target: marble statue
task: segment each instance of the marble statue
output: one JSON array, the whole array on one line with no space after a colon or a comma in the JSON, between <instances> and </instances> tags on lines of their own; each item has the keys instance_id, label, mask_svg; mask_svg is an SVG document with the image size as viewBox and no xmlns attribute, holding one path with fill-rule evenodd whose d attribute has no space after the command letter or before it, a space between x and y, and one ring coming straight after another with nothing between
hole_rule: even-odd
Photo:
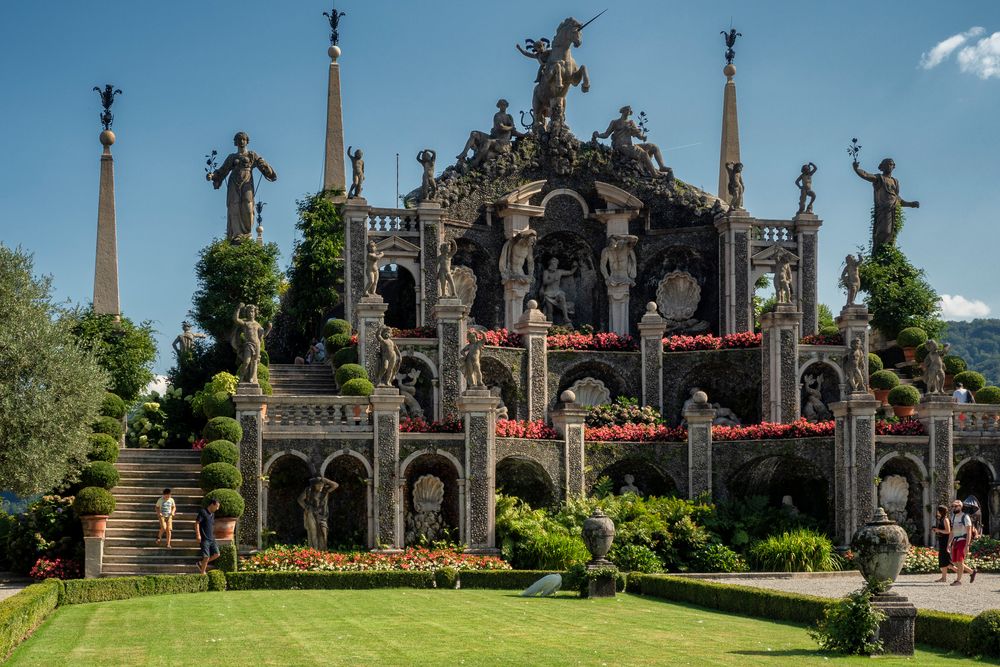
<instances>
[{"instance_id":1,"label":"marble statue","mask_svg":"<svg viewBox=\"0 0 1000 667\"><path fill-rule=\"evenodd\" d=\"M780 305L791 304L793 299L792 288L793 283L792 266L792 255L782 247L774 254L774 279L776 303Z\"/></svg>"},{"instance_id":2,"label":"marble statue","mask_svg":"<svg viewBox=\"0 0 1000 667\"><path fill-rule=\"evenodd\" d=\"M925 342L927 354L922 363L924 371L923 379L926 386L926 393L931 394L944 394L945 379L946 372L943 358L948 352L950 348L949 344L940 345L937 341L930 339Z\"/></svg>"},{"instance_id":3,"label":"marble statue","mask_svg":"<svg viewBox=\"0 0 1000 667\"><path fill-rule=\"evenodd\" d=\"M363 296L370 297L377 295L377 287L379 279L379 262L384 257L384 253L378 251L375 241L369 241L368 246L368 251L366 257L366 278Z\"/></svg>"},{"instance_id":4,"label":"marble statue","mask_svg":"<svg viewBox=\"0 0 1000 667\"><path fill-rule=\"evenodd\" d=\"M357 198L361 196L362 188L365 177L365 167L362 150L360 148L355 150L352 155L352 147L348 146L347 155L350 159L352 164L352 183L348 192L348 198Z\"/></svg>"},{"instance_id":5,"label":"marble statue","mask_svg":"<svg viewBox=\"0 0 1000 667\"><path fill-rule=\"evenodd\" d=\"M403 400L400 410L401 416L413 419L423 418L424 414L423 410L416 398L416 384L421 373L420 369L412 369L407 373L396 373L395 378L396 382Z\"/></svg>"},{"instance_id":6,"label":"marble statue","mask_svg":"<svg viewBox=\"0 0 1000 667\"><path fill-rule=\"evenodd\" d=\"M559 574L550 574L543 577L521 592L520 597L552 596L561 589L562 583L562 576Z\"/></svg>"},{"instance_id":7,"label":"marble statue","mask_svg":"<svg viewBox=\"0 0 1000 667\"><path fill-rule=\"evenodd\" d=\"M253 172L255 167L267 181L277 181L277 174L266 161L253 151L248 151L249 136L240 130L233 138L237 151L230 154L219 168L206 173L206 179L212 183L215 189L219 189L228 176L227 195L227 239L232 240L251 236L255 215L254 198L255 194Z\"/></svg>"},{"instance_id":8,"label":"marble statue","mask_svg":"<svg viewBox=\"0 0 1000 667\"><path fill-rule=\"evenodd\" d=\"M794 517L799 515L800 513L799 509L796 506L791 495L784 495L782 498L781 508L789 515Z\"/></svg>"},{"instance_id":9,"label":"marble statue","mask_svg":"<svg viewBox=\"0 0 1000 667\"><path fill-rule=\"evenodd\" d=\"M321 477L310 478L308 485L299 496L297 501L303 512L303 518L308 541L310 547L317 550L326 550L327 546L328 532L329 506L328 499L331 493L337 489L339 485L334 481Z\"/></svg>"},{"instance_id":10,"label":"marble statue","mask_svg":"<svg viewBox=\"0 0 1000 667\"><path fill-rule=\"evenodd\" d=\"M701 287L696 278L686 271L674 270L665 275L658 285L656 293L656 305L667 326L665 333L680 333L697 334L708 330L710 326L708 322L694 317L701 300Z\"/></svg>"},{"instance_id":11,"label":"marble statue","mask_svg":"<svg viewBox=\"0 0 1000 667\"><path fill-rule=\"evenodd\" d=\"M828 421L833 418L832 413L822 399L821 389L823 381L823 375L806 374L803 378L802 386L806 396L802 409L802 415L807 421L812 422Z\"/></svg>"},{"instance_id":12,"label":"marble statue","mask_svg":"<svg viewBox=\"0 0 1000 667\"><path fill-rule=\"evenodd\" d=\"M733 410L716 402L711 404L716 413L711 425L715 426L738 426L742 425L741 419L736 414Z\"/></svg>"},{"instance_id":13,"label":"marble statue","mask_svg":"<svg viewBox=\"0 0 1000 667\"><path fill-rule=\"evenodd\" d=\"M437 260L437 286L440 299L449 298L455 298L457 294L452 268L452 259L459 249L455 240L451 239L440 244Z\"/></svg>"},{"instance_id":14,"label":"marble statue","mask_svg":"<svg viewBox=\"0 0 1000 667\"><path fill-rule=\"evenodd\" d=\"M377 379L377 387L391 387L400 367L402 357L398 347L392 339L391 327L383 325L378 329L379 357L380 361L379 372Z\"/></svg>"},{"instance_id":15,"label":"marble statue","mask_svg":"<svg viewBox=\"0 0 1000 667\"><path fill-rule=\"evenodd\" d=\"M185 320L182 324L182 333L177 336L172 343L172 347L177 355L181 356L191 352L194 348L196 339L203 339L207 338L207 334L192 332L192 325Z\"/></svg>"},{"instance_id":16,"label":"marble statue","mask_svg":"<svg viewBox=\"0 0 1000 667\"><path fill-rule=\"evenodd\" d=\"M906 509L909 493L909 485L907 479L900 475L889 475L880 482L878 491L879 499L879 504L891 518L898 523L905 523L907 518Z\"/></svg>"},{"instance_id":17,"label":"marble statue","mask_svg":"<svg viewBox=\"0 0 1000 667\"><path fill-rule=\"evenodd\" d=\"M742 162L727 162L725 165L728 175L728 186L729 202L731 209L742 210L744 207L744 194L745 188L742 173L744 167Z\"/></svg>"},{"instance_id":18,"label":"marble statue","mask_svg":"<svg viewBox=\"0 0 1000 667\"><path fill-rule=\"evenodd\" d=\"M584 93L589 91L590 83L586 67L576 63L572 56L572 48L582 46L582 29L597 17L583 24L572 18L567 18L561 22L551 43L551 47L540 52L530 53L518 48L523 55L538 61L540 66L536 78L537 82L533 91L532 110L535 126L539 130L546 130L548 120L565 119L565 100L571 86L580 86Z\"/></svg>"},{"instance_id":19,"label":"marble statue","mask_svg":"<svg viewBox=\"0 0 1000 667\"><path fill-rule=\"evenodd\" d=\"M269 334L272 328L270 322L266 329L256 321L258 311L257 306L240 303L236 310L233 320L236 325L231 342L236 351L241 363L238 373L240 383L258 384L257 373L263 341ZM240 315L245 307L247 312L247 319L241 319Z\"/></svg>"},{"instance_id":20,"label":"marble statue","mask_svg":"<svg viewBox=\"0 0 1000 667\"><path fill-rule=\"evenodd\" d=\"M635 248L638 241L638 236L623 234L616 234L609 237L606 246L602 251L600 259L600 270L608 286L624 285L634 286L637 273L637 262Z\"/></svg>"},{"instance_id":21,"label":"marble statue","mask_svg":"<svg viewBox=\"0 0 1000 667\"><path fill-rule=\"evenodd\" d=\"M563 279L574 275L579 267L575 261L570 270L559 269L559 258L553 257L549 259L548 267L542 272L541 293L546 319L553 321L553 309L558 307L567 325L573 324L570 317L570 305L566 298L566 294L560 285Z\"/></svg>"},{"instance_id":22,"label":"marble statue","mask_svg":"<svg viewBox=\"0 0 1000 667\"><path fill-rule=\"evenodd\" d=\"M665 166L661 151L655 144L649 143L633 144L633 139L646 140L646 135L630 117L632 113L631 107L626 105L620 109L620 117L611 121L604 133L593 132L591 141L611 137L613 150L618 153L637 162L647 176L653 177L671 174L671 170Z\"/></svg>"},{"instance_id":23,"label":"marble statue","mask_svg":"<svg viewBox=\"0 0 1000 667\"><path fill-rule=\"evenodd\" d=\"M498 400L496 411L496 419L509 419L509 414L508 409L502 398L502 388L499 386L493 386L489 389L491 395Z\"/></svg>"},{"instance_id":24,"label":"marble statue","mask_svg":"<svg viewBox=\"0 0 1000 667\"><path fill-rule=\"evenodd\" d=\"M512 116L507 112L508 100L500 98L497 103L498 112L494 115L492 130L488 133L475 130L471 132L464 148L457 158L459 165L466 165L470 168L476 168L485 162L502 154L510 152L512 137L521 137L525 135L517 130ZM470 149L472 153L471 158L466 158Z\"/></svg>"},{"instance_id":25,"label":"marble statue","mask_svg":"<svg viewBox=\"0 0 1000 667\"><path fill-rule=\"evenodd\" d=\"M624 474L624 480L625 484L619 489L619 495L624 495L630 493L640 495L641 493L640 489L634 484L636 478L631 474Z\"/></svg>"},{"instance_id":26,"label":"marble statue","mask_svg":"<svg viewBox=\"0 0 1000 667\"><path fill-rule=\"evenodd\" d=\"M485 344L485 336L481 335L471 328L466 335L468 343L460 352L460 358L462 362L462 370L466 383L467 388L474 389L480 389L484 388L481 360L482 350Z\"/></svg>"},{"instance_id":27,"label":"marble statue","mask_svg":"<svg viewBox=\"0 0 1000 667\"><path fill-rule=\"evenodd\" d=\"M841 281L847 292L847 306L853 306L861 286L861 282L859 270L863 260L863 256L859 253L856 257L849 255L845 257L845 267L841 276Z\"/></svg>"},{"instance_id":28,"label":"marble statue","mask_svg":"<svg viewBox=\"0 0 1000 667\"><path fill-rule=\"evenodd\" d=\"M477 290L477 277L474 270L467 266L454 266L451 273L455 286L455 296L461 300L463 305L471 308L475 301Z\"/></svg>"},{"instance_id":29,"label":"marble statue","mask_svg":"<svg viewBox=\"0 0 1000 667\"><path fill-rule=\"evenodd\" d=\"M814 163L810 162L802 166L800 175L796 178L795 183L800 190L799 201L798 214L807 213L812 213L816 195L812 188L812 178L818 168Z\"/></svg>"},{"instance_id":30,"label":"marble statue","mask_svg":"<svg viewBox=\"0 0 1000 667\"><path fill-rule=\"evenodd\" d=\"M529 279L535 272L533 251L537 240L537 232L531 229L525 229L515 233L513 237L506 241L501 252L499 264L501 276L504 280L517 279Z\"/></svg>"},{"instance_id":31,"label":"marble statue","mask_svg":"<svg viewBox=\"0 0 1000 667\"><path fill-rule=\"evenodd\" d=\"M444 498L444 483L436 476L428 474L422 476L413 484L412 499L412 511L407 514L405 539L407 544L417 544L428 543L445 538L445 528L441 515L441 509Z\"/></svg>"},{"instance_id":32,"label":"marble statue","mask_svg":"<svg viewBox=\"0 0 1000 667\"><path fill-rule=\"evenodd\" d=\"M436 152L431 149L424 149L417 153L416 159L422 167L422 180L420 200L428 202L434 201L437 196L437 184L434 177L436 157Z\"/></svg>"},{"instance_id":33,"label":"marble statue","mask_svg":"<svg viewBox=\"0 0 1000 667\"><path fill-rule=\"evenodd\" d=\"M897 179L891 175L896 165L891 158L885 158L880 163L878 167L881 173L877 175L862 170L856 160L852 164L853 168L859 177L873 184L874 204L874 219L872 245L873 252L884 245L895 243L896 230L896 212L898 207L919 208L919 201L905 201L899 194L900 187Z\"/></svg>"},{"instance_id":34,"label":"marble statue","mask_svg":"<svg viewBox=\"0 0 1000 667\"><path fill-rule=\"evenodd\" d=\"M862 342L860 338L855 338L851 343L850 350L845 361L845 373L847 380L847 385L852 393L867 393L868 389L867 376L865 371L866 367L867 355L866 351L862 349Z\"/></svg>"},{"instance_id":35,"label":"marble statue","mask_svg":"<svg viewBox=\"0 0 1000 667\"><path fill-rule=\"evenodd\" d=\"M685 400L682 406L682 413L690 409L708 407L707 396L699 387L691 387L689 390L689 398Z\"/></svg>"}]
</instances>

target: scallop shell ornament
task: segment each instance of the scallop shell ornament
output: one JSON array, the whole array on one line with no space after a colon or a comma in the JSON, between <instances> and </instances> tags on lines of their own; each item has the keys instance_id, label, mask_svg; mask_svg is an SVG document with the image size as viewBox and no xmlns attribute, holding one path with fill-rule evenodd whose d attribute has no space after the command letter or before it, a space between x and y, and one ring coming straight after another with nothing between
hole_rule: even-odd
<instances>
[{"instance_id":1,"label":"scallop shell ornament","mask_svg":"<svg viewBox=\"0 0 1000 667\"><path fill-rule=\"evenodd\" d=\"M437 477L433 475L422 475L415 483L413 489L413 501L415 510L419 513L426 512L434 512L439 511L442 505L444 496L444 483Z\"/></svg>"}]
</instances>

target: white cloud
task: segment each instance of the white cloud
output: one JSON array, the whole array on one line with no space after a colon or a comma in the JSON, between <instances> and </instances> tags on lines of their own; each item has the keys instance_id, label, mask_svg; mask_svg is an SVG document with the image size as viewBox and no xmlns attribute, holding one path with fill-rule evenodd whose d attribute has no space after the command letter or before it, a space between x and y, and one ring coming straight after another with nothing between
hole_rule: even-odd
<instances>
[{"instance_id":1,"label":"white cloud","mask_svg":"<svg viewBox=\"0 0 1000 667\"><path fill-rule=\"evenodd\" d=\"M980 300L970 300L960 295L955 295L941 294L940 306L942 311L942 317L947 320L968 320L987 317L991 311L990 307L984 302Z\"/></svg>"},{"instance_id":2,"label":"white cloud","mask_svg":"<svg viewBox=\"0 0 1000 667\"><path fill-rule=\"evenodd\" d=\"M155 391L162 396L166 392L167 386L167 375L156 375L142 393L144 396L149 394L154 391Z\"/></svg>"},{"instance_id":3,"label":"white cloud","mask_svg":"<svg viewBox=\"0 0 1000 667\"><path fill-rule=\"evenodd\" d=\"M985 31L983 27L976 26L965 32L956 34L940 42L927 52L923 53L920 60L920 66L925 69L930 69L935 67L941 63L946 59L957 49L965 44L970 38L974 38L982 35Z\"/></svg>"},{"instance_id":4,"label":"white cloud","mask_svg":"<svg viewBox=\"0 0 1000 667\"><path fill-rule=\"evenodd\" d=\"M995 32L972 45L963 48L958 52L957 59L962 72L976 74L980 79L1000 78L1000 32Z\"/></svg>"}]
</instances>

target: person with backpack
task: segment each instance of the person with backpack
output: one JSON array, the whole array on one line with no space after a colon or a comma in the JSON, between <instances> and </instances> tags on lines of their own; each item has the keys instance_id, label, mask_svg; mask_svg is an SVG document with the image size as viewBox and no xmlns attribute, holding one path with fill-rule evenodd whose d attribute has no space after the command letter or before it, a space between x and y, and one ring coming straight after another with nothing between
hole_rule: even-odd
<instances>
[{"instance_id":1,"label":"person with backpack","mask_svg":"<svg viewBox=\"0 0 1000 667\"><path fill-rule=\"evenodd\" d=\"M948 546L953 568L957 575L956 580L950 585L955 586L961 585L963 572L969 571L970 575L969 582L974 583L977 574L976 570L965 565L965 561L969 545L974 537L974 529L972 520L964 510L963 502L957 498L952 504L951 529Z\"/></svg>"},{"instance_id":2,"label":"person with backpack","mask_svg":"<svg viewBox=\"0 0 1000 667\"><path fill-rule=\"evenodd\" d=\"M935 536L938 553L938 560L942 576L938 579L933 581L947 584L947 574L952 567L952 563L949 551L949 546L951 531L951 527L947 505L939 505L936 512L935 523L932 531Z\"/></svg>"}]
</instances>

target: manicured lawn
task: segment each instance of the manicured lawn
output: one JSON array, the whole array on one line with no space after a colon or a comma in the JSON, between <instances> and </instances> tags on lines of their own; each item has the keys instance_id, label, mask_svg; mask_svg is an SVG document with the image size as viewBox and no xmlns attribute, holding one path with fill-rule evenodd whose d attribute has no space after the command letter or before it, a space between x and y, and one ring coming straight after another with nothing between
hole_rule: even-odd
<instances>
[{"instance_id":1,"label":"manicured lawn","mask_svg":"<svg viewBox=\"0 0 1000 667\"><path fill-rule=\"evenodd\" d=\"M388 589L364 591L257 591L174 595L62 607L14 654L11 665L414 665L425 664L448 665L608 665L819 664L827 661L802 627L750 619L628 594L611 600L582 600L570 595L549 599L524 599L509 591ZM878 658L877 665L956 665L970 661L938 652L920 651L914 660ZM836 664L873 664L869 658L837 659Z\"/></svg>"}]
</instances>

